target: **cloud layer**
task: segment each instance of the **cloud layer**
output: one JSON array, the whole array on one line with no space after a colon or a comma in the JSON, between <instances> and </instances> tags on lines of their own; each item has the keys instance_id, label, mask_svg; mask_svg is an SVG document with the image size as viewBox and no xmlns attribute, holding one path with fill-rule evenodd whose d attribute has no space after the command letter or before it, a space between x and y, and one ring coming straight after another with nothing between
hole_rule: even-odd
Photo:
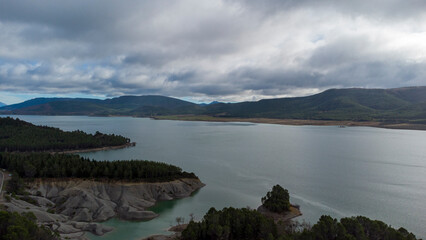
<instances>
[{"instance_id":1,"label":"cloud layer","mask_svg":"<svg viewBox=\"0 0 426 240\"><path fill-rule=\"evenodd\" d=\"M232 101L251 100L270 97L307 95L330 87L392 87L426 85L426 2L421 0L405 1L400 0L356 1L271 0L267 1L248 0L232 1L228 0L130 1L126 2L107 0L82 1L22 0L14 1L0 0L0 91L11 93L78 94L113 96L128 94L158 94L206 101L215 100Z\"/></svg>"}]
</instances>

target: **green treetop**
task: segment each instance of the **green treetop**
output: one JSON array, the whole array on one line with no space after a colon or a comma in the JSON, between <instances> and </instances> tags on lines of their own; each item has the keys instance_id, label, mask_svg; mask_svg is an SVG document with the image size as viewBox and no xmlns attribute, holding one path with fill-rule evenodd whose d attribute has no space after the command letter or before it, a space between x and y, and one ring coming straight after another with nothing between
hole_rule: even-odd
<instances>
[{"instance_id":1,"label":"green treetop","mask_svg":"<svg viewBox=\"0 0 426 240\"><path fill-rule=\"evenodd\" d=\"M262 203L264 207L273 212L282 213L280 212L288 211L290 207L289 195L288 190L283 188L279 185L275 185L274 187L273 185L272 191L269 191L266 196L262 197Z\"/></svg>"}]
</instances>

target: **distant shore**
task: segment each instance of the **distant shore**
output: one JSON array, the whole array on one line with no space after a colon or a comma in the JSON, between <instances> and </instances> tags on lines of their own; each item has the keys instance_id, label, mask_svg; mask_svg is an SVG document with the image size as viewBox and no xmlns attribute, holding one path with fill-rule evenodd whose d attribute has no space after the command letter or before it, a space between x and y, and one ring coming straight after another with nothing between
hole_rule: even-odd
<instances>
[{"instance_id":1,"label":"distant shore","mask_svg":"<svg viewBox=\"0 0 426 240\"><path fill-rule=\"evenodd\" d=\"M156 120L167 120L190 121L222 122L242 122L257 123L272 124L285 125L304 126L308 125L315 126L335 126L346 127L355 126L372 127L392 129L411 130L426 130L426 124L404 123L388 123L376 121L349 121L327 120L318 120L296 119L285 119L263 118L240 118L216 117L205 115L167 115L165 116L153 116L149 117L145 116L141 118L148 118ZM99 151L114 149L119 149L129 147L127 143L124 145L111 147L97 148L81 150L58 151L54 153L75 153ZM82 116L97 117L131 117L138 118L142 116L126 115L84 115ZM74 116L72 115L54 115L57 116Z\"/></svg>"},{"instance_id":2,"label":"distant shore","mask_svg":"<svg viewBox=\"0 0 426 240\"><path fill-rule=\"evenodd\" d=\"M197 121L220 122L240 122L259 123L302 126L304 125L323 126L339 126L343 127L356 126L373 127L393 129L423 130L426 130L426 124L400 123L387 123L375 121L347 121L325 120L314 120L292 119L282 119L260 118L234 118L216 117L201 115L203 116L193 115L173 115L171 116L156 116L150 118L157 120L169 120L192 121Z\"/></svg>"},{"instance_id":3,"label":"distant shore","mask_svg":"<svg viewBox=\"0 0 426 240\"><path fill-rule=\"evenodd\" d=\"M134 146L137 144L135 142L131 142L123 145L113 146L101 147L97 148L81 149L74 150L58 151L51 151L50 153L68 154L77 153L93 152L100 151L113 150L117 149L121 149Z\"/></svg>"}]
</instances>

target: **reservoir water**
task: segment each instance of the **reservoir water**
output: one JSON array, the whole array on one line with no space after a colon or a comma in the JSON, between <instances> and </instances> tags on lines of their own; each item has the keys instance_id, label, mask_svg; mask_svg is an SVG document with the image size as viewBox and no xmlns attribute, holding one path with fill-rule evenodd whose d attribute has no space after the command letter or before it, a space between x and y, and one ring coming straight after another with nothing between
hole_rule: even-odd
<instances>
[{"instance_id":1,"label":"reservoir water","mask_svg":"<svg viewBox=\"0 0 426 240\"><path fill-rule=\"evenodd\" d=\"M179 166L186 171L197 173L206 186L189 198L160 203L152 209L161 215L157 219L145 222L129 222L112 219L103 224L114 226L116 230L102 237L90 235L91 239L107 240L114 239L123 239L134 240L154 234L165 233L166 228L176 224L175 217L184 217L187 222L190 213L194 214L196 220L201 218L210 207L220 209L228 206L257 208L260 204L260 199L273 185L278 184L289 190L292 202L300 205L303 216L299 217L298 221L316 222L321 215L326 214L337 218L362 215L383 221L397 228L402 226L419 236L426 239L426 131L394 130L364 127L308 126L289 126L262 124L194 122L155 120L141 118L117 117L110 118L77 116L18 116L19 118L36 124L58 127L64 130L81 130L93 133L97 131L118 134L128 137L138 144L134 147L124 149L80 154L83 156L100 160L141 159L165 162Z\"/></svg>"}]
</instances>

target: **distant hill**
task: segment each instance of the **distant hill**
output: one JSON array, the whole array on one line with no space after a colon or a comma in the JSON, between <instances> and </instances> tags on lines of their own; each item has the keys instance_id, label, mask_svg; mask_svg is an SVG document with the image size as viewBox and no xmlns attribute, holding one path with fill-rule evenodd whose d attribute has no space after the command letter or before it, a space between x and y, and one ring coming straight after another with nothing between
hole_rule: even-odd
<instances>
[{"instance_id":1,"label":"distant hill","mask_svg":"<svg viewBox=\"0 0 426 240\"><path fill-rule=\"evenodd\" d=\"M385 121L415 120L426 119L426 87L412 87L408 88L386 89L363 89L359 88L347 89L331 89L315 95L304 97L289 98L269 99L262 100L255 102L247 102L228 104L218 104L206 106L205 115L225 117L256 118L308 119L323 120L341 120L364 121L372 120Z\"/></svg>"},{"instance_id":2,"label":"distant hill","mask_svg":"<svg viewBox=\"0 0 426 240\"><path fill-rule=\"evenodd\" d=\"M62 115L85 115L108 116L113 115L142 117L176 115L204 115L229 118L264 118L287 119L332 120L367 121L396 122L410 122L426 124L426 87L405 87L407 88L384 89L364 89L360 88L340 89L330 89L318 94L304 97L268 99L252 102L228 103L213 102L209 104L197 104L173 98L161 96L125 96L103 100L89 99L39 98L21 103L0 108L0 113L17 114Z\"/></svg>"},{"instance_id":3,"label":"distant hill","mask_svg":"<svg viewBox=\"0 0 426 240\"><path fill-rule=\"evenodd\" d=\"M182 114L201 112L201 107L196 104L173 98L161 96L123 96L121 97L103 100L92 99L52 98L38 98L26 101L22 103L12 105L0 108L0 113L6 114L39 115L94 115L99 116L122 115L136 116L143 117L155 115Z\"/></svg>"},{"instance_id":4,"label":"distant hill","mask_svg":"<svg viewBox=\"0 0 426 240\"><path fill-rule=\"evenodd\" d=\"M6 106L7 105L1 102L0 103L0 107Z\"/></svg>"}]
</instances>

